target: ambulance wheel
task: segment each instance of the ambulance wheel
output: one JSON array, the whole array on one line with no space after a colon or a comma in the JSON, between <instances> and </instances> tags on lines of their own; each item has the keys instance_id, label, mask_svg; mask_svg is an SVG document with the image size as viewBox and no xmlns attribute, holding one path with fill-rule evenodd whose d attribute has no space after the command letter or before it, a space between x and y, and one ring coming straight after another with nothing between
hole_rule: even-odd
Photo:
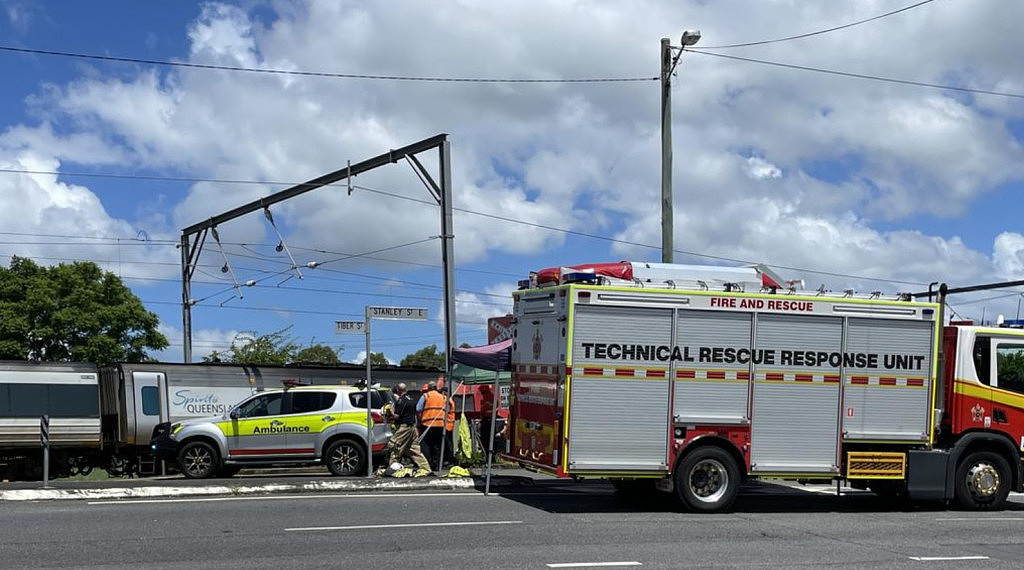
<instances>
[{"instance_id":1,"label":"ambulance wheel","mask_svg":"<svg viewBox=\"0 0 1024 570\"><path fill-rule=\"evenodd\" d=\"M678 498L689 509L702 512L719 512L727 510L735 500L741 480L740 472L735 460L728 452L721 448L713 446L705 446L694 450L685 456L675 473L675 487Z\"/></svg>"},{"instance_id":2,"label":"ambulance wheel","mask_svg":"<svg viewBox=\"0 0 1024 570\"><path fill-rule=\"evenodd\" d=\"M361 444L349 439L338 439L329 445L324 455L324 460L332 474L338 476L353 476L366 472L366 454Z\"/></svg>"},{"instance_id":3,"label":"ambulance wheel","mask_svg":"<svg viewBox=\"0 0 1024 570\"><path fill-rule=\"evenodd\" d=\"M185 477L191 479L203 479L212 477L218 470L219 459L217 451L209 443L199 440L186 443L179 452L178 459L179 468Z\"/></svg>"},{"instance_id":4,"label":"ambulance wheel","mask_svg":"<svg viewBox=\"0 0 1024 570\"><path fill-rule=\"evenodd\" d=\"M955 483L955 496L959 507L968 510L997 510L1002 508L1009 493L1012 482L1012 477L1009 465L1001 455L988 451L973 452L962 460L957 468Z\"/></svg>"}]
</instances>

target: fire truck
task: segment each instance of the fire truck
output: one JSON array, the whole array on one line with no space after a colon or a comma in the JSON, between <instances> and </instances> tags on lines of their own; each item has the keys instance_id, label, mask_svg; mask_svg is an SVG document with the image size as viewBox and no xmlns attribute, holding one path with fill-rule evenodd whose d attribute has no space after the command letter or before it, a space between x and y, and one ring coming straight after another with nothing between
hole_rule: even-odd
<instances>
[{"instance_id":1,"label":"fire truck","mask_svg":"<svg viewBox=\"0 0 1024 570\"><path fill-rule=\"evenodd\" d=\"M902 499L953 502L968 510L1001 509L1010 491L1021 490L1024 441L1024 330L944 321L945 284L920 295L815 291L804 291L764 267L713 267L623 262L552 268L532 273L515 294L511 434L505 457L524 466L560 477L609 479L621 490L657 489L674 493L684 506L696 511L717 512L730 508L744 479L773 478L807 481L845 481L851 486Z\"/></svg>"}]
</instances>

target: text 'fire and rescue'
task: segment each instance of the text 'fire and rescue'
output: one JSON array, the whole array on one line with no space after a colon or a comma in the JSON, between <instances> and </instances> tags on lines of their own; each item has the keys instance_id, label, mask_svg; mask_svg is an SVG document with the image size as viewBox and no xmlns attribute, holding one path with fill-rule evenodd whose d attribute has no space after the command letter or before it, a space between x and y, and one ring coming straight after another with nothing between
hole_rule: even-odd
<instances>
[{"instance_id":1,"label":"text 'fire and rescue'","mask_svg":"<svg viewBox=\"0 0 1024 570\"><path fill-rule=\"evenodd\" d=\"M650 345L584 342L580 344L584 351L584 358L619 360L674 361L725 364L748 364L817 367L876 369L922 370L924 363L925 355L887 353L883 354L858 352L832 352L826 351L754 349L727 347L698 347L658 345Z\"/></svg>"},{"instance_id":2,"label":"text 'fire and rescue'","mask_svg":"<svg viewBox=\"0 0 1024 570\"><path fill-rule=\"evenodd\" d=\"M795 312L813 312L813 308L814 303L810 301L800 301L768 299L721 297L712 297L710 300L710 306L715 307L749 309L762 309Z\"/></svg>"}]
</instances>

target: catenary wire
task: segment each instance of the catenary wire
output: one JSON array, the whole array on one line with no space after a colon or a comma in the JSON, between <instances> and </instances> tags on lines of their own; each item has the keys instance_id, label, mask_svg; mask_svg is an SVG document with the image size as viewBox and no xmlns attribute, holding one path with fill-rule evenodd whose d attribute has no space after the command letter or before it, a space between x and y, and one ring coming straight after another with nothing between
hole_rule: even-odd
<instances>
[{"instance_id":1,"label":"catenary wire","mask_svg":"<svg viewBox=\"0 0 1024 570\"><path fill-rule=\"evenodd\" d=\"M888 17L931 3L936 0L924 0L914 4L898 9L868 18L829 28L807 33L773 39L749 42L714 46L701 46L701 49L722 49L755 46L789 41L807 38L837 31L853 27Z\"/></svg>"},{"instance_id":2,"label":"catenary wire","mask_svg":"<svg viewBox=\"0 0 1024 570\"><path fill-rule=\"evenodd\" d=\"M596 77L574 78L505 78L449 77L343 73L232 66L114 56L0 45L0 51L26 55L39 55L122 63L128 63L181 68L251 73L258 74L299 76L328 78L418 82L516 84L542 84L619 83L657 81L660 77Z\"/></svg>"},{"instance_id":3,"label":"catenary wire","mask_svg":"<svg viewBox=\"0 0 1024 570\"><path fill-rule=\"evenodd\" d=\"M515 223L558 232L625 245L660 250L660 246L625 240L520 220L503 216L470 210L453 206L453 210L472 215L477 215L511 223ZM890 279L849 274L774 264L767 264L775 268L807 273L896 284L926 285L922 282ZM143 176L144 179L167 181L184 181L241 184L276 185L287 185L291 183L233 179L154 177ZM30 171L19 169L0 169L0 173L28 173L73 176L83 176L132 178L136 175L112 175L89 173L61 173L53 171ZM377 194L437 207L436 202L411 197L396 193L354 184L353 188ZM746 264L759 263L754 261L683 250L674 249L673 252L700 258ZM737 59L745 59L721 54L706 53L707 55ZM327 186L343 186L339 184L328 184Z\"/></svg>"},{"instance_id":4,"label":"catenary wire","mask_svg":"<svg viewBox=\"0 0 1024 570\"><path fill-rule=\"evenodd\" d=\"M714 57L783 68L873 81L943 90L1020 99L1024 99L1024 94L980 89L908 80L813 67L730 55L705 51L687 46L683 51Z\"/></svg>"}]
</instances>

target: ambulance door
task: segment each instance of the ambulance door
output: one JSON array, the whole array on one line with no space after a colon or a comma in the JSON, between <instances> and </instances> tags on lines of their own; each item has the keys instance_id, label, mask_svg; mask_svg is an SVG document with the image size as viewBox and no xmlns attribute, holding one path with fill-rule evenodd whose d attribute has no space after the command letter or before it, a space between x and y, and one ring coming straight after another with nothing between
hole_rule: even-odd
<instances>
[{"instance_id":1,"label":"ambulance door","mask_svg":"<svg viewBox=\"0 0 1024 570\"><path fill-rule=\"evenodd\" d=\"M225 435L228 443L228 458L238 460L257 459L286 453L287 443L287 436L284 429L283 400L283 392L271 392L256 395L240 404L232 413L230 418L217 424Z\"/></svg>"},{"instance_id":2,"label":"ambulance door","mask_svg":"<svg viewBox=\"0 0 1024 570\"><path fill-rule=\"evenodd\" d=\"M569 390L568 467L570 472L591 471L607 472L668 471L671 354L673 346L673 309L589 304L575 304L573 317L571 379Z\"/></svg>"},{"instance_id":3,"label":"ambulance door","mask_svg":"<svg viewBox=\"0 0 1024 570\"><path fill-rule=\"evenodd\" d=\"M833 474L838 472L838 447L840 380L843 322L840 317L762 313L757 315L755 323L755 347L773 356L755 367L752 414L751 470L760 473L801 474ZM840 355L839 359L819 361L819 353Z\"/></svg>"},{"instance_id":4,"label":"ambulance door","mask_svg":"<svg viewBox=\"0 0 1024 570\"><path fill-rule=\"evenodd\" d=\"M287 440L287 453L295 457L313 457L316 453L323 432L342 421L344 413L340 411L331 412L331 408L336 406L337 392L329 391L293 390L288 393L291 402L288 406L289 414L283 418L288 429ZM365 392L360 394L365 401ZM365 413L361 417L365 422Z\"/></svg>"}]
</instances>

